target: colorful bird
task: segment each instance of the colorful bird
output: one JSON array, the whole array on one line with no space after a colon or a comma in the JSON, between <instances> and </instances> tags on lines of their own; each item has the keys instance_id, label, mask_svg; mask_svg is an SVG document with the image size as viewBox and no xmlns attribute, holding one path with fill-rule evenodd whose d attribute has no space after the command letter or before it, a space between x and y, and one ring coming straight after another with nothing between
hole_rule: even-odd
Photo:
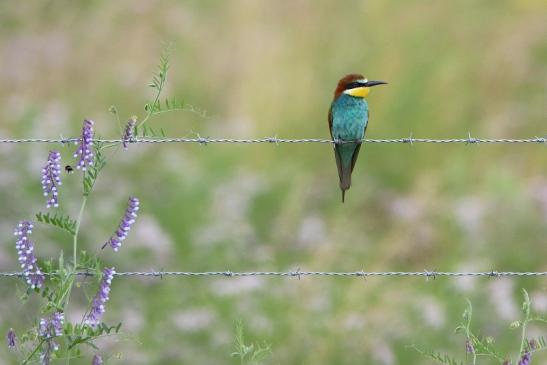
<instances>
[{"instance_id":1,"label":"colorful bird","mask_svg":"<svg viewBox=\"0 0 547 365\"><path fill-rule=\"evenodd\" d=\"M351 185L351 174L355 165L364 135L367 127L369 116L368 104L365 99L368 95L370 91L370 87L388 83L381 81L370 81L361 75L357 74L349 74L342 78L338 83L330 109L328 118L331 136L335 142L334 147L335 156L340 182L340 188L342 192L342 203L345 199L345 191L349 189Z\"/></svg>"}]
</instances>

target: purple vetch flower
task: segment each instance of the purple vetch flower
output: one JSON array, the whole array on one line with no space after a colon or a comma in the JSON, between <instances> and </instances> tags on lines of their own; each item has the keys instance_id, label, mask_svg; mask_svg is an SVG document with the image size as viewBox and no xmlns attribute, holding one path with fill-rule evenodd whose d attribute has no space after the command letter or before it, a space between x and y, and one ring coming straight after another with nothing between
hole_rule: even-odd
<instances>
[{"instance_id":1,"label":"purple vetch flower","mask_svg":"<svg viewBox=\"0 0 547 365\"><path fill-rule=\"evenodd\" d=\"M46 339L51 338L62 336L63 332L64 317L64 313L60 312L55 312L49 319L45 318L40 319L39 328L38 332L40 336L46 338Z\"/></svg>"},{"instance_id":2,"label":"purple vetch flower","mask_svg":"<svg viewBox=\"0 0 547 365\"><path fill-rule=\"evenodd\" d=\"M16 347L16 340L17 338L13 328L10 328L6 336L7 344L9 349L12 349Z\"/></svg>"},{"instance_id":3,"label":"purple vetch flower","mask_svg":"<svg viewBox=\"0 0 547 365\"><path fill-rule=\"evenodd\" d=\"M77 169L81 169L84 171L93 164L94 157L93 148L93 139L94 133L93 126L94 122L91 120L84 120L82 130L82 134L79 142L80 146L79 147L74 155L75 158L79 157L79 160L76 166Z\"/></svg>"},{"instance_id":4,"label":"purple vetch flower","mask_svg":"<svg viewBox=\"0 0 547 365\"><path fill-rule=\"evenodd\" d=\"M531 362L531 353L527 351L524 354L521 358L518 363L518 365L529 365Z\"/></svg>"},{"instance_id":5,"label":"purple vetch flower","mask_svg":"<svg viewBox=\"0 0 547 365\"><path fill-rule=\"evenodd\" d=\"M44 196L47 197L47 208L50 208L51 206L58 207L58 186L62 184L60 177L61 172L61 168L60 164L61 156L60 152L56 151L50 151L48 157L47 165L42 169L42 178L41 182Z\"/></svg>"},{"instance_id":6,"label":"purple vetch flower","mask_svg":"<svg viewBox=\"0 0 547 365\"><path fill-rule=\"evenodd\" d=\"M468 337L465 344L467 354L468 353L474 353L475 351L471 340Z\"/></svg>"},{"instance_id":7,"label":"purple vetch flower","mask_svg":"<svg viewBox=\"0 0 547 365\"><path fill-rule=\"evenodd\" d=\"M50 364L51 353L59 350L59 344L53 339L56 337L62 336L63 332L64 316L63 312L56 312L49 318L41 318L39 324L38 330L38 334L43 340L43 348L40 356L41 362L44 365Z\"/></svg>"},{"instance_id":8,"label":"purple vetch flower","mask_svg":"<svg viewBox=\"0 0 547 365\"><path fill-rule=\"evenodd\" d=\"M32 232L33 224L29 221L21 221L15 230L14 235L19 237L16 242L16 247L18 254L18 259L22 269L23 269L23 275L27 283L32 289L41 287L45 280L45 276L41 271L37 264L37 259L33 253L34 249L33 242L29 240L29 236Z\"/></svg>"},{"instance_id":9,"label":"purple vetch flower","mask_svg":"<svg viewBox=\"0 0 547 365\"><path fill-rule=\"evenodd\" d=\"M41 365L49 365L50 363L51 358L51 354L59 349L59 346L57 342L51 339L44 341L40 355Z\"/></svg>"},{"instance_id":10,"label":"purple vetch flower","mask_svg":"<svg viewBox=\"0 0 547 365\"><path fill-rule=\"evenodd\" d=\"M111 287L112 280L114 276L115 272L115 268L104 268L102 275L102 279L100 283L98 291L94 298L92 302L91 308L85 319L85 323L86 323L94 327L99 324L101 315L105 312L105 304L108 300Z\"/></svg>"},{"instance_id":11,"label":"purple vetch flower","mask_svg":"<svg viewBox=\"0 0 547 365\"><path fill-rule=\"evenodd\" d=\"M53 328L55 335L56 336L60 336L63 334L64 314L65 313L59 312L55 312L52 317L50 321L51 325Z\"/></svg>"},{"instance_id":12,"label":"purple vetch flower","mask_svg":"<svg viewBox=\"0 0 547 365\"><path fill-rule=\"evenodd\" d=\"M111 237L102 247L103 249L107 245L111 246L113 250L117 252L120 247L123 240L125 240L132 226L135 222L139 208L140 203L138 198L134 197L130 197L128 203L125 213L121 221L117 230Z\"/></svg>"},{"instance_id":13,"label":"purple vetch flower","mask_svg":"<svg viewBox=\"0 0 547 365\"><path fill-rule=\"evenodd\" d=\"M134 134L136 122L136 118L134 117L130 119L126 125L122 138L122 141L123 147L126 151L128 148L128 143L134 138Z\"/></svg>"},{"instance_id":14,"label":"purple vetch flower","mask_svg":"<svg viewBox=\"0 0 547 365\"><path fill-rule=\"evenodd\" d=\"M98 354L95 354L92 361L92 365L102 365L103 363L102 357Z\"/></svg>"}]
</instances>

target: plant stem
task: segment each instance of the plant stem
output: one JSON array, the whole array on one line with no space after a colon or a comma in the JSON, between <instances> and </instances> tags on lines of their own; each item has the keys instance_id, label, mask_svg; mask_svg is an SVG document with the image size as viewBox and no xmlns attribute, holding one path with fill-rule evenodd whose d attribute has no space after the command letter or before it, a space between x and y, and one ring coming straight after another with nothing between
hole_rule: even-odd
<instances>
[{"instance_id":1,"label":"plant stem","mask_svg":"<svg viewBox=\"0 0 547 365\"><path fill-rule=\"evenodd\" d=\"M45 340L43 339L42 339L31 354L22 362L23 365L27 364L37 352L41 347Z\"/></svg>"},{"instance_id":2,"label":"plant stem","mask_svg":"<svg viewBox=\"0 0 547 365\"><path fill-rule=\"evenodd\" d=\"M521 347L520 345L519 356L523 356L525 348L528 343L526 339L526 333L527 325L530 320L530 309L531 305L529 296L526 290L522 288L524 299L523 306L524 318L522 322Z\"/></svg>"},{"instance_id":3,"label":"plant stem","mask_svg":"<svg viewBox=\"0 0 547 365\"><path fill-rule=\"evenodd\" d=\"M77 243L80 226L82 219L87 199L87 196L83 196L81 205L78 217L76 223L75 229L73 237L73 260L74 270L76 270L77 266Z\"/></svg>"},{"instance_id":4,"label":"plant stem","mask_svg":"<svg viewBox=\"0 0 547 365\"><path fill-rule=\"evenodd\" d=\"M66 299L64 307L65 309L69 302L71 291L74 281L75 276L77 271L77 259L78 255L77 250L78 236L81 223L87 200L87 196L83 195L81 205L76 224L73 237L73 267L72 278L68 292L66 296ZM66 360L66 364L69 365L71 357L71 350L68 350L68 352Z\"/></svg>"},{"instance_id":5,"label":"plant stem","mask_svg":"<svg viewBox=\"0 0 547 365\"><path fill-rule=\"evenodd\" d=\"M528 318L527 318L523 321L522 325L521 344L519 352L519 356L522 356L523 354L525 344L526 336L526 329L528 321Z\"/></svg>"},{"instance_id":6,"label":"plant stem","mask_svg":"<svg viewBox=\"0 0 547 365\"><path fill-rule=\"evenodd\" d=\"M58 305L60 305L63 299L66 297L66 299L64 302L63 307L66 311L68 305L72 289L76 274L77 268L77 242L79 230L87 198L88 197L84 195L82 199L81 205L73 236L73 265L68 276L70 277L70 284L69 284L65 294L60 298Z\"/></svg>"},{"instance_id":7,"label":"plant stem","mask_svg":"<svg viewBox=\"0 0 547 365\"><path fill-rule=\"evenodd\" d=\"M71 353L71 349L68 349L67 352L66 365L70 365Z\"/></svg>"},{"instance_id":8,"label":"plant stem","mask_svg":"<svg viewBox=\"0 0 547 365\"><path fill-rule=\"evenodd\" d=\"M163 88L164 82L164 80L160 80L160 85L157 92L153 102L149 107L149 109L146 116L145 117L141 122L137 124L136 128L143 126L151 116L153 113L153 108L157 103L158 102Z\"/></svg>"}]
</instances>

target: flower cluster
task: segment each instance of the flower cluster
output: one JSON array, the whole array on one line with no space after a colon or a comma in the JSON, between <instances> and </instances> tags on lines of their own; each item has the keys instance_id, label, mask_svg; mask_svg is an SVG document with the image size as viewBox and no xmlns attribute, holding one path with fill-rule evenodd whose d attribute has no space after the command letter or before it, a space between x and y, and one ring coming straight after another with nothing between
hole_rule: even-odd
<instances>
[{"instance_id":1,"label":"flower cluster","mask_svg":"<svg viewBox=\"0 0 547 365\"><path fill-rule=\"evenodd\" d=\"M85 322L91 326L95 326L99 324L101 315L105 312L105 304L109 298L110 289L113 277L116 272L114 268L104 268L102 275L102 279L97 293L92 301L92 305L90 311L86 316Z\"/></svg>"},{"instance_id":2,"label":"flower cluster","mask_svg":"<svg viewBox=\"0 0 547 365\"><path fill-rule=\"evenodd\" d=\"M64 316L63 312L56 312L48 319L44 318L40 319L38 331L38 335L42 338L44 342L44 346L40 357L42 364L49 364L51 353L59 350L59 344L53 339L56 337L62 336L63 332Z\"/></svg>"},{"instance_id":3,"label":"flower cluster","mask_svg":"<svg viewBox=\"0 0 547 365\"><path fill-rule=\"evenodd\" d=\"M128 122L124 130L123 137L122 135L122 140L123 148L127 150L128 146L128 143L133 139L134 135L136 122L136 117L132 117Z\"/></svg>"},{"instance_id":4,"label":"flower cluster","mask_svg":"<svg viewBox=\"0 0 547 365\"><path fill-rule=\"evenodd\" d=\"M50 338L57 337L62 335L63 326L64 322L64 314L61 312L55 312L49 319L41 318L39 325L39 335L47 339Z\"/></svg>"},{"instance_id":5,"label":"flower cluster","mask_svg":"<svg viewBox=\"0 0 547 365\"><path fill-rule=\"evenodd\" d=\"M524 354L521 358L518 363L518 365L529 365L531 362L531 353L527 351Z\"/></svg>"},{"instance_id":6,"label":"flower cluster","mask_svg":"<svg viewBox=\"0 0 547 365\"><path fill-rule=\"evenodd\" d=\"M102 365L103 363L102 357L100 355L96 354L95 354L92 361L92 365Z\"/></svg>"},{"instance_id":7,"label":"flower cluster","mask_svg":"<svg viewBox=\"0 0 547 365\"><path fill-rule=\"evenodd\" d=\"M469 353L473 353L475 352L474 348L472 344L472 341L468 338L466 341L465 345L466 347L466 352Z\"/></svg>"},{"instance_id":8,"label":"flower cluster","mask_svg":"<svg viewBox=\"0 0 547 365\"><path fill-rule=\"evenodd\" d=\"M45 280L45 276L41 271L37 264L37 259L33 253L34 249L33 242L29 240L29 236L32 232L33 224L29 221L21 221L13 234L18 237L16 243L16 247L18 254L18 259L22 269L23 269L23 274L27 283L32 289L41 287Z\"/></svg>"},{"instance_id":9,"label":"flower cluster","mask_svg":"<svg viewBox=\"0 0 547 365\"><path fill-rule=\"evenodd\" d=\"M60 164L61 156L60 152L56 151L50 151L49 153L48 160L46 166L42 170L42 178L41 182L44 196L47 197L47 208L50 208L51 206L58 207L58 186L62 184L60 177L61 172L61 168Z\"/></svg>"},{"instance_id":10,"label":"flower cluster","mask_svg":"<svg viewBox=\"0 0 547 365\"><path fill-rule=\"evenodd\" d=\"M6 337L7 343L9 349L12 349L16 347L16 338L17 338L13 328L10 328L8 332Z\"/></svg>"},{"instance_id":11,"label":"flower cluster","mask_svg":"<svg viewBox=\"0 0 547 365\"><path fill-rule=\"evenodd\" d=\"M80 139L80 145L75 154L74 155L75 158L79 158L76 168L85 171L88 167L92 165L94 160L93 145L93 141L94 131L93 126L94 122L91 120L84 120L82 131L82 135Z\"/></svg>"},{"instance_id":12,"label":"flower cluster","mask_svg":"<svg viewBox=\"0 0 547 365\"><path fill-rule=\"evenodd\" d=\"M128 202L128 206L116 232L111 237L103 246L103 249L106 245L110 245L114 251L118 251L121 246L122 241L125 240L132 226L135 222L139 208L139 199L135 197L130 197Z\"/></svg>"}]
</instances>

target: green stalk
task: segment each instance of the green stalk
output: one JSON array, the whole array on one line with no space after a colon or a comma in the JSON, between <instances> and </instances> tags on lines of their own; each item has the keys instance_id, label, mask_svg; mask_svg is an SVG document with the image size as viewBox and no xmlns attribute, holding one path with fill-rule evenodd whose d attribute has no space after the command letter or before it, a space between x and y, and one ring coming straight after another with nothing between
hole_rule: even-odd
<instances>
[{"instance_id":1,"label":"green stalk","mask_svg":"<svg viewBox=\"0 0 547 365\"><path fill-rule=\"evenodd\" d=\"M66 295L66 300L64 306L65 310L68 305L73 284L77 270L77 256L78 258L77 250L78 236L81 223L87 200L87 195L83 195L81 205L76 224L73 237L73 266L72 279ZM67 358L65 363L68 365L70 364L71 354L71 350L68 350Z\"/></svg>"},{"instance_id":2,"label":"green stalk","mask_svg":"<svg viewBox=\"0 0 547 365\"><path fill-rule=\"evenodd\" d=\"M37 352L41 347L45 340L42 339L31 354L21 363L24 365L28 364L29 362L32 358Z\"/></svg>"},{"instance_id":3,"label":"green stalk","mask_svg":"<svg viewBox=\"0 0 547 365\"><path fill-rule=\"evenodd\" d=\"M164 80L162 79L158 88L158 92L156 94L153 102L149 107L148 113L147 114L143 120L139 123L137 123L136 128L137 129L145 124L150 117L152 116L153 112L153 107L158 103L159 99L160 98L164 83Z\"/></svg>"},{"instance_id":4,"label":"green stalk","mask_svg":"<svg viewBox=\"0 0 547 365\"><path fill-rule=\"evenodd\" d=\"M78 217L76 223L75 229L73 237L73 266L71 275L72 279L68 288L66 295L66 300L63 307L66 309L68 305L73 284L77 271L77 247L78 235L87 199L87 195L83 195L82 201Z\"/></svg>"},{"instance_id":5,"label":"green stalk","mask_svg":"<svg viewBox=\"0 0 547 365\"><path fill-rule=\"evenodd\" d=\"M76 271L77 265L77 243L79 231L87 199L87 196L83 196L81 205L78 217L76 223L75 229L73 237L73 262L74 268Z\"/></svg>"},{"instance_id":6,"label":"green stalk","mask_svg":"<svg viewBox=\"0 0 547 365\"><path fill-rule=\"evenodd\" d=\"M520 345L519 356L521 356L524 354L524 350L527 343L526 340L526 333L527 325L530 320L530 307L531 305L529 296L526 290L522 288L524 299L523 306L524 318L522 322L521 347Z\"/></svg>"},{"instance_id":7,"label":"green stalk","mask_svg":"<svg viewBox=\"0 0 547 365\"><path fill-rule=\"evenodd\" d=\"M521 344L519 352L519 357L523 355L524 353L525 344L526 336L526 330L528 319L527 317L524 322L523 320L522 327L521 340Z\"/></svg>"}]
</instances>

